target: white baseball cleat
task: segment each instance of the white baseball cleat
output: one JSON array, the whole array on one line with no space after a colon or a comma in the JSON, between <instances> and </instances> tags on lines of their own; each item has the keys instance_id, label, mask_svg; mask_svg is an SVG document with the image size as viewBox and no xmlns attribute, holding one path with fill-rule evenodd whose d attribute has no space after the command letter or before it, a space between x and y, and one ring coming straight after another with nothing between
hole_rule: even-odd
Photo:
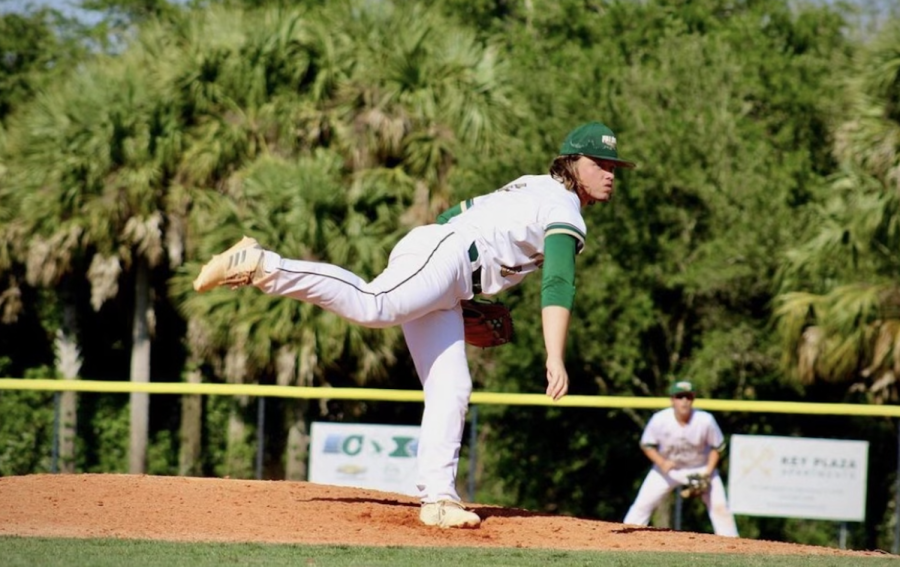
<instances>
[{"instance_id":1,"label":"white baseball cleat","mask_svg":"<svg viewBox=\"0 0 900 567\"><path fill-rule=\"evenodd\" d=\"M232 289L253 283L254 279L261 270L263 255L263 250L255 238L244 236L242 240L224 252L215 256L203 266L199 274L193 283L194 289L199 292L204 292L218 286L227 285Z\"/></svg>"},{"instance_id":2,"label":"white baseball cleat","mask_svg":"<svg viewBox=\"0 0 900 567\"><path fill-rule=\"evenodd\" d=\"M420 512L420 519L425 525L432 526L437 526L443 528L478 528L482 520L474 513L466 510L461 503L451 500L443 500L433 503L423 503Z\"/></svg>"}]
</instances>

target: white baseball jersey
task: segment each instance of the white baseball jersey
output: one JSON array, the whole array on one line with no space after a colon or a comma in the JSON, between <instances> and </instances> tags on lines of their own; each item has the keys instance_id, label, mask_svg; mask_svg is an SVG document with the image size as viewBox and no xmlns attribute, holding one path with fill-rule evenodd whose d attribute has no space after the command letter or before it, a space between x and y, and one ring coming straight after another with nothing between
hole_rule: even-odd
<instances>
[{"instance_id":1,"label":"white baseball jersey","mask_svg":"<svg viewBox=\"0 0 900 567\"><path fill-rule=\"evenodd\" d=\"M641 446L655 446L662 456L676 463L677 468L697 467L706 465L709 453L713 449L721 449L724 444L724 437L714 417L706 411L694 409L689 423L683 425L677 421L673 408L667 408L654 414L645 428L640 441Z\"/></svg>"},{"instance_id":2,"label":"white baseball jersey","mask_svg":"<svg viewBox=\"0 0 900 567\"><path fill-rule=\"evenodd\" d=\"M582 218L579 197L548 175L527 175L519 178L496 191L462 203L463 212L448 221L454 231L475 242L479 253L477 264L483 267L482 282L482 293L492 295L518 284L527 274L541 267L544 257L544 238L550 234L567 233L576 239L578 254L583 250L587 226Z\"/></svg>"}]
</instances>

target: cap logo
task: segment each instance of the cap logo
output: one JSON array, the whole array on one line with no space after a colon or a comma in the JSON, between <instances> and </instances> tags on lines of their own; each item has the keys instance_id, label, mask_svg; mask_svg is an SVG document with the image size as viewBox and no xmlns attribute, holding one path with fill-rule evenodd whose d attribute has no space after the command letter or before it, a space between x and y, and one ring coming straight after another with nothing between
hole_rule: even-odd
<instances>
[{"instance_id":1,"label":"cap logo","mask_svg":"<svg viewBox=\"0 0 900 567\"><path fill-rule=\"evenodd\" d=\"M616 150L616 137L608 135L603 135L601 139L603 144L611 149Z\"/></svg>"}]
</instances>

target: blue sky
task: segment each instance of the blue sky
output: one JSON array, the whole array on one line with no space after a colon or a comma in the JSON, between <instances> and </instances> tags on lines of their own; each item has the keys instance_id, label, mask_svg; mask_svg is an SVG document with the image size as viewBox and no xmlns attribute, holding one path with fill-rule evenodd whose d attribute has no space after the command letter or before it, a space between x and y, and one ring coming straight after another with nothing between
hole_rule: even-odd
<instances>
[{"instance_id":1,"label":"blue sky","mask_svg":"<svg viewBox=\"0 0 900 567\"><path fill-rule=\"evenodd\" d=\"M94 13L81 10L77 8L77 0L0 0L0 13L5 12L25 12L29 7L33 8L47 6L57 9L62 13L68 16L77 17L87 23L93 22L99 20L99 16Z\"/></svg>"},{"instance_id":2,"label":"blue sky","mask_svg":"<svg viewBox=\"0 0 900 567\"><path fill-rule=\"evenodd\" d=\"M29 5L34 7L45 6L53 6L61 11L72 10L76 0L0 0L0 4L4 11L13 11L18 12L25 11Z\"/></svg>"}]
</instances>

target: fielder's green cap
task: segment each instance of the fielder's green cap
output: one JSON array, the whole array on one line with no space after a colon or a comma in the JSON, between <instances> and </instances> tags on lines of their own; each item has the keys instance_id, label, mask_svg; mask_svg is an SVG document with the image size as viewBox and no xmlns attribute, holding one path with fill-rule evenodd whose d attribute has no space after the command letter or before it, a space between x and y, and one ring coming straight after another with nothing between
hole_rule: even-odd
<instances>
[{"instance_id":1,"label":"fielder's green cap","mask_svg":"<svg viewBox=\"0 0 900 567\"><path fill-rule=\"evenodd\" d=\"M669 391L669 395L674 395L680 393L689 393L693 394L694 392L691 382L687 381L676 381L670 386Z\"/></svg>"},{"instance_id":2,"label":"fielder's green cap","mask_svg":"<svg viewBox=\"0 0 900 567\"><path fill-rule=\"evenodd\" d=\"M570 132L562 144L559 155L583 155L614 162L617 166L630 169L636 167L635 163L623 160L618 157L616 137L612 130L603 123L594 121L582 125Z\"/></svg>"}]
</instances>

